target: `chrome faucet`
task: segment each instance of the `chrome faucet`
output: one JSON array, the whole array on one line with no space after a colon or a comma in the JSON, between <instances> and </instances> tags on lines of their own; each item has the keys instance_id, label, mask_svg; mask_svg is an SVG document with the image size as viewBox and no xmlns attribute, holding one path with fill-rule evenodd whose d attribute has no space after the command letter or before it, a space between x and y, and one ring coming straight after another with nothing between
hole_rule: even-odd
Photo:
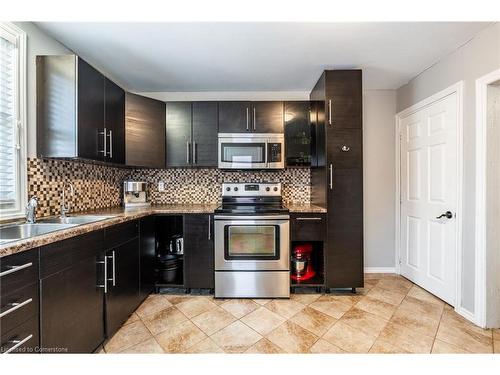
<instances>
[{"instance_id":1,"label":"chrome faucet","mask_svg":"<svg viewBox=\"0 0 500 375\"><path fill-rule=\"evenodd\" d=\"M66 192L66 187L70 188L71 197L74 197L74 188L73 184L69 181L65 181L63 184L62 192L61 213L61 217L66 217L66 215L70 210L70 203L66 201L65 190Z\"/></svg>"},{"instance_id":2,"label":"chrome faucet","mask_svg":"<svg viewBox=\"0 0 500 375\"><path fill-rule=\"evenodd\" d=\"M32 196L29 200L26 206L26 223L30 223L31 224L36 223L36 209L38 205L38 200L36 196Z\"/></svg>"}]
</instances>

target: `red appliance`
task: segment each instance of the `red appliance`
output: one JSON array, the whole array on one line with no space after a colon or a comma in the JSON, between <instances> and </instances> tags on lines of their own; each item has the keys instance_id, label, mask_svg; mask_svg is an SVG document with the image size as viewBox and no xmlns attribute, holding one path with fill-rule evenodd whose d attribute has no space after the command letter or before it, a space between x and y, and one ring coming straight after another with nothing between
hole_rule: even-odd
<instances>
[{"instance_id":1,"label":"red appliance","mask_svg":"<svg viewBox=\"0 0 500 375\"><path fill-rule=\"evenodd\" d=\"M292 262L292 267L291 278L298 282L305 281L315 276L315 272L313 268L312 259L313 245L310 243L302 243L294 246L291 262Z\"/></svg>"}]
</instances>

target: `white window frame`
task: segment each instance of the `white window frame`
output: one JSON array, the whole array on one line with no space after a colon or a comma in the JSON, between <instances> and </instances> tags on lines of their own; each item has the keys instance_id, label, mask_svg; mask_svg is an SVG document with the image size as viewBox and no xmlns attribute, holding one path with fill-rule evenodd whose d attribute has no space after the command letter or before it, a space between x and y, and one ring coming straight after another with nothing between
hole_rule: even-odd
<instances>
[{"instance_id":1,"label":"white window frame","mask_svg":"<svg viewBox=\"0 0 500 375\"><path fill-rule=\"evenodd\" d=\"M27 89L26 82L27 71L26 68L26 33L12 23L8 22L0 22L0 34L16 40L17 52L16 100L17 122L18 126L17 133L19 148L17 174L18 172L18 181L16 202L15 206L3 209L0 206L0 220L5 220L19 218L25 216L25 206L27 202L27 157L26 102Z\"/></svg>"}]
</instances>

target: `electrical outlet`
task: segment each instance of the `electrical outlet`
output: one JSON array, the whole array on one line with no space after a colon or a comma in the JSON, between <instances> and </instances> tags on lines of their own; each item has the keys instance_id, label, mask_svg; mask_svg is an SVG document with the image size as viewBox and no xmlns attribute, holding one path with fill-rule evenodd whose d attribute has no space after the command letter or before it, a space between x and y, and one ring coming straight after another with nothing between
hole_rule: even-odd
<instances>
[{"instance_id":1,"label":"electrical outlet","mask_svg":"<svg viewBox=\"0 0 500 375\"><path fill-rule=\"evenodd\" d=\"M159 181L161 182L158 182L158 191L160 192L164 192L165 190L165 185L163 181Z\"/></svg>"}]
</instances>

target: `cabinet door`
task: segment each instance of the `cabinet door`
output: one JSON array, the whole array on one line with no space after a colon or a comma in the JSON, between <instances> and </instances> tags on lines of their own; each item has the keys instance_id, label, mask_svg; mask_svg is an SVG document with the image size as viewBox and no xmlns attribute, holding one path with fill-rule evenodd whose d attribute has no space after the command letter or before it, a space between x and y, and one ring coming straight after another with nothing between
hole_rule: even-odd
<instances>
[{"instance_id":1,"label":"cabinet door","mask_svg":"<svg viewBox=\"0 0 500 375\"><path fill-rule=\"evenodd\" d=\"M362 168L362 129L333 129L328 129L327 134L327 146L328 160L330 160L335 168L340 169Z\"/></svg>"},{"instance_id":2,"label":"cabinet door","mask_svg":"<svg viewBox=\"0 0 500 375\"><path fill-rule=\"evenodd\" d=\"M363 190L362 169L337 169L333 168L333 188L328 190L328 248L326 257L327 263L327 288L350 288L363 286Z\"/></svg>"},{"instance_id":3,"label":"cabinet door","mask_svg":"<svg viewBox=\"0 0 500 375\"><path fill-rule=\"evenodd\" d=\"M228 101L226 102L219 102L219 116L218 133L243 133L251 131L252 124L251 123L251 112L252 110L250 102L243 101L239 102Z\"/></svg>"},{"instance_id":4,"label":"cabinet door","mask_svg":"<svg viewBox=\"0 0 500 375\"><path fill-rule=\"evenodd\" d=\"M329 127L336 128L356 128L360 129L362 126L362 75L361 70L334 70L326 72L325 89L326 93L327 115L327 122Z\"/></svg>"},{"instance_id":5,"label":"cabinet door","mask_svg":"<svg viewBox=\"0 0 500 375\"><path fill-rule=\"evenodd\" d=\"M141 219L140 222L140 287L142 298L146 298L153 290L155 282L155 276L154 272L155 264L156 239L155 230L155 216L149 216Z\"/></svg>"},{"instance_id":6,"label":"cabinet door","mask_svg":"<svg viewBox=\"0 0 500 375\"><path fill-rule=\"evenodd\" d=\"M191 165L192 160L191 143L191 132L192 124L191 102L170 102L166 104L166 163L167 167L185 167Z\"/></svg>"},{"instance_id":7,"label":"cabinet door","mask_svg":"<svg viewBox=\"0 0 500 375\"><path fill-rule=\"evenodd\" d=\"M40 280L40 288L41 311L40 309L41 344L42 348L67 348L68 353L91 353L104 341L103 300L102 289L98 288L97 255L82 260L70 267Z\"/></svg>"},{"instance_id":8,"label":"cabinet door","mask_svg":"<svg viewBox=\"0 0 500 375\"><path fill-rule=\"evenodd\" d=\"M284 130L285 134L285 156L287 166L311 166L311 110L309 101L303 102L284 102L285 112L284 118L285 122L285 126Z\"/></svg>"},{"instance_id":9,"label":"cabinet door","mask_svg":"<svg viewBox=\"0 0 500 375\"><path fill-rule=\"evenodd\" d=\"M193 142L192 149L193 153L192 158L192 162L194 166L205 167L218 167L218 161L217 159L218 155L217 151L218 143L218 109L217 102L192 102L192 128Z\"/></svg>"},{"instance_id":10,"label":"cabinet door","mask_svg":"<svg viewBox=\"0 0 500 375\"><path fill-rule=\"evenodd\" d=\"M123 164L125 163L125 94L124 90L107 78L105 80L105 126L107 130L107 140L108 144L107 149L107 155L106 160L114 163Z\"/></svg>"},{"instance_id":11,"label":"cabinet door","mask_svg":"<svg viewBox=\"0 0 500 375\"><path fill-rule=\"evenodd\" d=\"M78 127L78 156L82 158L96 160L104 160L104 113L104 105L105 101L104 92L104 76L88 64L82 59L78 58L78 94L77 105Z\"/></svg>"},{"instance_id":12,"label":"cabinet door","mask_svg":"<svg viewBox=\"0 0 500 375\"><path fill-rule=\"evenodd\" d=\"M214 256L213 233L213 216L206 214L194 214L190 215L184 215L184 250L185 286L188 288L214 288Z\"/></svg>"},{"instance_id":13,"label":"cabinet door","mask_svg":"<svg viewBox=\"0 0 500 375\"><path fill-rule=\"evenodd\" d=\"M111 337L131 315L142 301L140 291L140 265L139 240L136 236L136 238L117 247L106 252L108 275L108 287L106 297L106 329L107 337Z\"/></svg>"},{"instance_id":14,"label":"cabinet door","mask_svg":"<svg viewBox=\"0 0 500 375\"><path fill-rule=\"evenodd\" d=\"M283 133L284 130L283 125L283 102L269 101L264 102L253 102L252 115L252 131L259 133Z\"/></svg>"},{"instance_id":15,"label":"cabinet door","mask_svg":"<svg viewBox=\"0 0 500 375\"><path fill-rule=\"evenodd\" d=\"M165 103L163 102L129 93L126 93L126 117L125 121L126 131L125 137L126 141L126 164L130 166L135 166L155 168L165 168L166 159L165 156Z\"/></svg>"}]
</instances>

